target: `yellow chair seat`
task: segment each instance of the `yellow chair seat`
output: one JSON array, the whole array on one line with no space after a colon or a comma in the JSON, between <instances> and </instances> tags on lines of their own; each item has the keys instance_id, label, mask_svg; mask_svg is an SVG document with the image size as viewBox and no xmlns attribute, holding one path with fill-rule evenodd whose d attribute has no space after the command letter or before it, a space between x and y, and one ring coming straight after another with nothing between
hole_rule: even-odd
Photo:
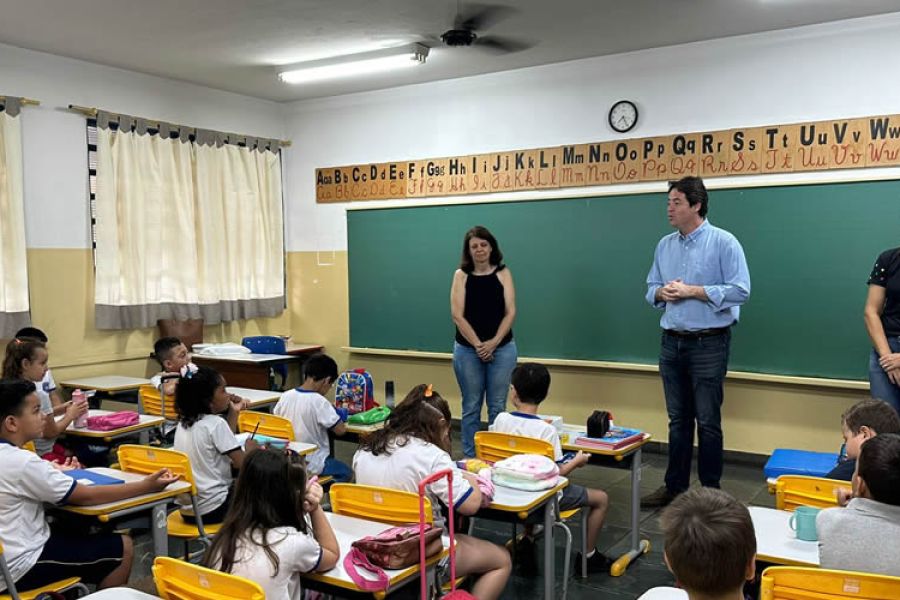
<instances>
[{"instance_id":1,"label":"yellow chair seat","mask_svg":"<svg viewBox=\"0 0 900 600\"><path fill-rule=\"evenodd\" d=\"M185 522L180 512L176 510L168 515L167 522L168 535L175 538L192 539L200 537L197 525ZM213 536L217 534L221 527L221 523L208 525L204 523L204 530L208 536Z\"/></svg>"},{"instance_id":2,"label":"yellow chair seat","mask_svg":"<svg viewBox=\"0 0 900 600\"><path fill-rule=\"evenodd\" d=\"M565 521L570 519L575 516L580 512L581 508L576 508L571 510L561 511L559 515L561 520Z\"/></svg>"},{"instance_id":3,"label":"yellow chair seat","mask_svg":"<svg viewBox=\"0 0 900 600\"><path fill-rule=\"evenodd\" d=\"M248 579L166 557L157 557L152 568L153 576L159 595L165 600L265 600L265 594L260 585Z\"/></svg>"},{"instance_id":4,"label":"yellow chair seat","mask_svg":"<svg viewBox=\"0 0 900 600\"><path fill-rule=\"evenodd\" d=\"M59 592L67 589L80 583L80 578L76 577L72 577L49 584L39 588L25 591L19 591L18 594L21 600L32 600L43 593L50 592ZM11 596L7 594L0 594L0 600L11 600Z\"/></svg>"}]
</instances>

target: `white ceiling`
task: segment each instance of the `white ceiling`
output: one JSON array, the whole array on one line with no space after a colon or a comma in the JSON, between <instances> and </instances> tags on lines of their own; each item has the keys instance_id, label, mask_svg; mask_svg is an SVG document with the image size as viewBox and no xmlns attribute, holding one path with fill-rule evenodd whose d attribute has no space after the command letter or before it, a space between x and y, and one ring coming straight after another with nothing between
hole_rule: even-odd
<instances>
[{"instance_id":1,"label":"white ceiling","mask_svg":"<svg viewBox=\"0 0 900 600\"><path fill-rule=\"evenodd\" d=\"M0 42L7 44L181 80L276 101L299 100L486 73L589 57L898 11L898 0L497 0L492 3L516 8L516 12L489 30L492 35L517 38L535 45L530 49L500 56L471 48L443 48L433 39L452 25L458 0L77 0L0 0ZM399 72L300 86L283 85L276 77L276 65L364 51L421 40L433 48L426 65ZM463 12L473 3L462 2Z\"/></svg>"}]
</instances>

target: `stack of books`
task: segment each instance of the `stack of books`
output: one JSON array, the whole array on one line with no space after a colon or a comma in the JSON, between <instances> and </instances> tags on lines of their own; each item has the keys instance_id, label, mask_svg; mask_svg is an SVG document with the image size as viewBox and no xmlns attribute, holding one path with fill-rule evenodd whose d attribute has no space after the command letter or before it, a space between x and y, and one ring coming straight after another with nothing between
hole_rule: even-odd
<instances>
[{"instance_id":1,"label":"stack of books","mask_svg":"<svg viewBox=\"0 0 900 600\"><path fill-rule=\"evenodd\" d=\"M594 438L583 436L577 437L574 444L579 445L614 450L627 446L634 443L642 438L644 434L642 430L619 427L611 427L604 437L600 438Z\"/></svg>"}]
</instances>

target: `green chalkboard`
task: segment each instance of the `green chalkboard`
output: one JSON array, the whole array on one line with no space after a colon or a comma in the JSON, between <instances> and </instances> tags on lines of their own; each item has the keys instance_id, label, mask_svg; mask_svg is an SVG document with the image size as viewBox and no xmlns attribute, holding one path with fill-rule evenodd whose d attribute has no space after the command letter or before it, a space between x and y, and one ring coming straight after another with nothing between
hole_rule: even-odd
<instances>
[{"instance_id":1,"label":"green chalkboard","mask_svg":"<svg viewBox=\"0 0 900 600\"><path fill-rule=\"evenodd\" d=\"M464 232L475 223L485 225L495 234L516 282L518 316L513 327L521 356L656 364L658 354L660 313L644 302L646 277L658 239L671 231L666 218L664 193L600 197L347 211L351 346L450 352L455 331L448 311L451 277L459 261ZM733 370L829 378L865 379L869 346L862 319L867 277L877 255L884 249L900 245L900 181L885 181L711 190L709 221L734 233L744 246L752 278L752 293L734 333L730 366Z\"/></svg>"}]
</instances>

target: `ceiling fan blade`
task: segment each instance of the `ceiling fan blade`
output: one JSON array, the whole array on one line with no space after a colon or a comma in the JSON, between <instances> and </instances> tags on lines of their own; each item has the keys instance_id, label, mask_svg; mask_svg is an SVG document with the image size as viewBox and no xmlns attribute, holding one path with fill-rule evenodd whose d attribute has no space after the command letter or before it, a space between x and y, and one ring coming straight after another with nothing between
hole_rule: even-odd
<instances>
[{"instance_id":1,"label":"ceiling fan blade","mask_svg":"<svg viewBox=\"0 0 900 600\"><path fill-rule=\"evenodd\" d=\"M518 12L518 10L512 7L497 5L491 5L469 4L466 13L458 13L454 23L454 28L467 30L480 31L486 29Z\"/></svg>"},{"instance_id":2,"label":"ceiling fan blade","mask_svg":"<svg viewBox=\"0 0 900 600\"><path fill-rule=\"evenodd\" d=\"M488 36L484 37L480 37L475 40L475 44L480 48L498 53L512 53L526 50L534 46L535 44L516 39L497 36Z\"/></svg>"}]
</instances>

